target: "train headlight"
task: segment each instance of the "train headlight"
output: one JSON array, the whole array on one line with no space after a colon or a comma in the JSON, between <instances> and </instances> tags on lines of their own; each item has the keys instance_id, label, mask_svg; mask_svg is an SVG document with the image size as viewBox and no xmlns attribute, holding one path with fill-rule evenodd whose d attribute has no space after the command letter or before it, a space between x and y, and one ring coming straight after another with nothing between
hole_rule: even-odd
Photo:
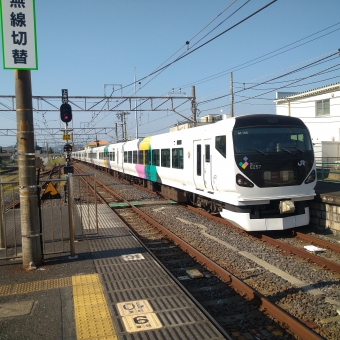
<instances>
[{"instance_id":1,"label":"train headlight","mask_svg":"<svg viewBox=\"0 0 340 340\"><path fill-rule=\"evenodd\" d=\"M242 175L238 174L236 176L236 182L239 186L246 187L254 187L254 184L252 183L244 177Z\"/></svg>"},{"instance_id":2,"label":"train headlight","mask_svg":"<svg viewBox=\"0 0 340 340\"><path fill-rule=\"evenodd\" d=\"M313 170L310 174L305 181L305 184L307 184L315 181L316 177L315 170Z\"/></svg>"}]
</instances>

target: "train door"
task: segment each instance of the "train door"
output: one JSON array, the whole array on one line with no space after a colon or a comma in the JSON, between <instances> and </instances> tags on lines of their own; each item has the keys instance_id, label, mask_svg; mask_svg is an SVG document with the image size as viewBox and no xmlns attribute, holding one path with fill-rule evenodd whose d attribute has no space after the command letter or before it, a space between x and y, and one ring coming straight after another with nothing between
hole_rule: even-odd
<instances>
[{"instance_id":1,"label":"train door","mask_svg":"<svg viewBox=\"0 0 340 340\"><path fill-rule=\"evenodd\" d=\"M115 166L115 170L118 170L119 160L119 150L120 149L116 148L114 150L114 156Z\"/></svg>"},{"instance_id":2,"label":"train door","mask_svg":"<svg viewBox=\"0 0 340 340\"><path fill-rule=\"evenodd\" d=\"M204 171L203 164L203 146L201 141L194 141L193 155L193 159L194 165L193 163L194 172L193 170L194 182L197 190L204 190L205 186L204 183L204 179L203 175Z\"/></svg>"},{"instance_id":3,"label":"train door","mask_svg":"<svg viewBox=\"0 0 340 340\"><path fill-rule=\"evenodd\" d=\"M204 142L203 165L204 169L203 176L205 188L209 190L213 190L212 181L212 165L211 146L211 139L205 139Z\"/></svg>"},{"instance_id":4,"label":"train door","mask_svg":"<svg viewBox=\"0 0 340 340\"><path fill-rule=\"evenodd\" d=\"M118 171L123 172L124 153L124 146L120 147L122 148L117 148L117 163Z\"/></svg>"},{"instance_id":5,"label":"train door","mask_svg":"<svg viewBox=\"0 0 340 340\"><path fill-rule=\"evenodd\" d=\"M150 150L145 150L144 153L144 161L145 169L146 179L150 179L151 177L151 165L150 167L151 161L151 154Z\"/></svg>"}]
</instances>

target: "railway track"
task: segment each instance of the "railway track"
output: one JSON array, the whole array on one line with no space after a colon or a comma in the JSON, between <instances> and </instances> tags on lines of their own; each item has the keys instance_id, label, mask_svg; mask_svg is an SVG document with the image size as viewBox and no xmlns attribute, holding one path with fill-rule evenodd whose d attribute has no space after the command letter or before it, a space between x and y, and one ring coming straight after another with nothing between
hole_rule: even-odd
<instances>
[{"instance_id":1,"label":"railway track","mask_svg":"<svg viewBox=\"0 0 340 340\"><path fill-rule=\"evenodd\" d=\"M3 183L3 192L4 210L5 212L11 209L16 208L20 206L20 196L18 188L19 184L18 178L17 180L5 181ZM62 166L58 165L60 166L54 165L51 170L46 171L41 173L40 175L42 176L46 176L46 181L40 184L43 189L44 187L48 181L50 181L53 177L57 176L57 178L60 178L61 174L61 170Z\"/></svg>"},{"instance_id":2,"label":"railway track","mask_svg":"<svg viewBox=\"0 0 340 340\"><path fill-rule=\"evenodd\" d=\"M324 296L311 296L305 291L276 274L262 268L243 252L227 242L221 235L213 236L217 229L219 234L227 230L220 225L213 231L209 231L211 222L197 223L197 216L183 207L175 206L167 203L161 205L141 204L140 210L157 220L159 224L165 225L163 236L158 236L157 232L149 226L145 226L141 221L134 216L136 208L133 204L130 208L116 211L138 233L145 243L149 243L150 250L170 264L170 270L177 279L192 292L215 318L220 321L222 326L237 339L245 334L266 339L269 335L278 334L283 337L286 329L294 335L304 339L321 338L317 333L328 339L337 339L337 321L324 323L324 319L330 319L337 316L336 308L325 300ZM262 309L266 310L264 317L270 320L278 320L282 328L276 324L269 324L264 321L254 324L253 320L260 320L256 317L247 317L257 313ZM134 199L129 191L132 186L116 182L105 186L113 186L126 194L130 199ZM228 306L227 301L231 299L226 287L241 295L242 301ZM191 253L188 263L179 256L173 246L181 244L186 253ZM200 280L191 279L187 271L191 269L195 269L204 276ZM154 200L158 198L139 193L140 196L145 196L146 200ZM106 174L102 174L107 182L114 180ZM248 235L242 235L243 239L249 240L254 238ZM198 264L192 265L193 258L200 259ZM171 233L176 236L173 241L169 241ZM239 238L241 234L238 230L233 232ZM206 299L202 297L208 293L212 295ZM256 241L257 245L264 246L263 242ZM207 264L207 258L211 258L211 265ZM217 268L221 268L222 272L218 272ZM250 299L252 307L248 306ZM218 283L213 280L221 279ZM240 286L234 284L239 281ZM215 284L210 285L209 280Z\"/></svg>"}]
</instances>

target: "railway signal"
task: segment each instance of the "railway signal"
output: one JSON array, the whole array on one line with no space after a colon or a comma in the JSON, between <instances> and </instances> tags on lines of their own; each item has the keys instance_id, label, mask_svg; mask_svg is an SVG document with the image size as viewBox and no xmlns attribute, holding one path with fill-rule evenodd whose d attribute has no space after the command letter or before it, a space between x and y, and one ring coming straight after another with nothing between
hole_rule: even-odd
<instances>
[{"instance_id":1,"label":"railway signal","mask_svg":"<svg viewBox=\"0 0 340 340\"><path fill-rule=\"evenodd\" d=\"M72 150L72 145L68 144L65 144L64 147L64 152L68 154L71 154Z\"/></svg>"},{"instance_id":2,"label":"railway signal","mask_svg":"<svg viewBox=\"0 0 340 340\"><path fill-rule=\"evenodd\" d=\"M67 103L63 103L60 107L60 116L61 120L65 123L69 123L72 119L72 110L71 106Z\"/></svg>"}]
</instances>

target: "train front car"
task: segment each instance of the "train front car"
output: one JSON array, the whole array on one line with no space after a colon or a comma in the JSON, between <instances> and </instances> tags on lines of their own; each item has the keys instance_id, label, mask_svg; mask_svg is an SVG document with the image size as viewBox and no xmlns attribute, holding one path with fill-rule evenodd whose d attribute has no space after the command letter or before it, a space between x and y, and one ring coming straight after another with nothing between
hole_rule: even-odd
<instances>
[{"instance_id":1,"label":"train front car","mask_svg":"<svg viewBox=\"0 0 340 340\"><path fill-rule=\"evenodd\" d=\"M225 218L235 221L244 229L249 231L262 230L282 230L307 225L309 221L309 210L308 201L313 199L315 195L314 189L316 182L316 168L312 143L308 129L300 119L292 117L273 115L252 115L248 116L236 117L233 132L234 155L235 161L235 186L238 193L237 204L232 211L225 209L220 214Z\"/></svg>"}]
</instances>

